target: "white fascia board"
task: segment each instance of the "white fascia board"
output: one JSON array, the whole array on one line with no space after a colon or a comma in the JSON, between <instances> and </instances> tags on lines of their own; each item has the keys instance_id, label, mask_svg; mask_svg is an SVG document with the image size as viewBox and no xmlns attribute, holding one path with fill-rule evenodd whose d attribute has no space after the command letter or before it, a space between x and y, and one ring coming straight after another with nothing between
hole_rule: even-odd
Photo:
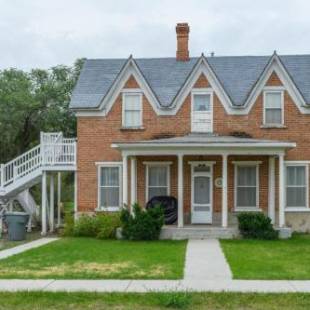
<instances>
[{"instance_id":1,"label":"white fascia board","mask_svg":"<svg viewBox=\"0 0 310 310\"><path fill-rule=\"evenodd\" d=\"M242 112L242 114L248 114L255 103L258 97L264 89L276 89L287 90L293 101L301 113L306 114L310 114L310 108L306 104L302 96L291 79L286 70L283 66L277 55L275 53L267 66L264 70L256 85L253 89L245 103L245 107ZM265 86L268 80L273 72L275 72L281 81L284 86Z\"/></svg>"}]
</instances>

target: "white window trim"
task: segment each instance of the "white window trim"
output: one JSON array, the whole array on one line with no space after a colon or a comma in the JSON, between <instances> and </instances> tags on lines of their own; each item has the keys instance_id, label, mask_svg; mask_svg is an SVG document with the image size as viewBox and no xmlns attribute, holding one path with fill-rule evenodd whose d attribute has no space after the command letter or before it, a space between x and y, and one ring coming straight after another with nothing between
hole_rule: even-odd
<instances>
[{"instance_id":1,"label":"white window trim","mask_svg":"<svg viewBox=\"0 0 310 310\"><path fill-rule=\"evenodd\" d=\"M275 127L284 126L285 122L284 117L284 91L283 87L265 87L263 93L263 126L266 127ZM281 95L281 124L276 124L278 123L273 124L269 123L266 123L266 94L268 94L269 93L280 93Z\"/></svg>"},{"instance_id":2,"label":"white window trim","mask_svg":"<svg viewBox=\"0 0 310 310\"><path fill-rule=\"evenodd\" d=\"M213 127L214 119L214 113L213 94L213 90L210 88L200 88L198 89L192 89L191 94L191 132L197 132L193 130L193 114L194 96L197 95L210 95L210 100L211 118L211 131L204 131L207 132L213 133L214 125Z\"/></svg>"},{"instance_id":3,"label":"white window trim","mask_svg":"<svg viewBox=\"0 0 310 310\"><path fill-rule=\"evenodd\" d=\"M143 97L142 92L137 89L133 89L132 91L129 91L127 88L125 92L124 90L122 93L122 128L131 129L138 129L143 127ZM140 99L140 124L136 126L126 126L125 123L125 101L127 96L135 96L138 95Z\"/></svg>"},{"instance_id":4,"label":"white window trim","mask_svg":"<svg viewBox=\"0 0 310 310\"><path fill-rule=\"evenodd\" d=\"M247 212L252 211L254 212L261 211L261 208L259 208L259 190L260 186L259 181L259 165L263 162L259 161L233 161L234 167L234 210L237 212ZM245 166L256 167L256 205L255 207L251 206L239 207L237 205L237 175L238 167L240 167L241 166Z\"/></svg>"},{"instance_id":5,"label":"white window trim","mask_svg":"<svg viewBox=\"0 0 310 310\"><path fill-rule=\"evenodd\" d=\"M290 212L310 212L309 203L309 161L285 161L285 177L284 175L285 181L285 211ZM287 189L286 178L286 168L290 166L301 166L306 168L306 177L305 175L306 181L306 206L304 207L287 207L286 202L286 193Z\"/></svg>"},{"instance_id":6,"label":"white window trim","mask_svg":"<svg viewBox=\"0 0 310 310\"><path fill-rule=\"evenodd\" d=\"M97 207L96 211L119 211L121 207L122 203L122 162L96 162L97 170L97 186L98 190L97 203ZM100 192L101 184L100 186L101 168L103 167L118 167L119 169L119 196L120 206L118 207L111 207L107 206L107 207L100 206Z\"/></svg>"},{"instance_id":7,"label":"white window trim","mask_svg":"<svg viewBox=\"0 0 310 310\"><path fill-rule=\"evenodd\" d=\"M146 176L145 185L146 185L145 192L146 202L150 201L149 200L149 167L155 167L162 166L167 167L167 195L170 195L170 191L171 187L170 182L171 178L170 173L171 175L171 167L170 169L172 162L170 161L162 162L156 161L158 162L147 161L142 163L146 165L146 171L145 178Z\"/></svg>"}]
</instances>

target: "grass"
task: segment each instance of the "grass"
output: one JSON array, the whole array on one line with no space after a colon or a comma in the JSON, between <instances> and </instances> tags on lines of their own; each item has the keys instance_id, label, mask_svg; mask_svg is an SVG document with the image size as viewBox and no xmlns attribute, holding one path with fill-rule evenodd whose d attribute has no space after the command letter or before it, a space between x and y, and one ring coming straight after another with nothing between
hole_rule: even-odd
<instances>
[{"instance_id":1,"label":"grass","mask_svg":"<svg viewBox=\"0 0 310 310\"><path fill-rule=\"evenodd\" d=\"M310 235L296 234L291 239L285 240L266 241L262 240L221 240L221 245L230 266L235 279L264 279L269 280L273 279L310 280Z\"/></svg>"},{"instance_id":2,"label":"grass","mask_svg":"<svg viewBox=\"0 0 310 310\"><path fill-rule=\"evenodd\" d=\"M20 292L18 293L0 293L0 309L11 310L15 309L32 310L44 309L63 310L72 309L76 310L89 309L96 310L107 309L138 310L161 309L172 308L172 305L165 302L172 295L177 293L158 293L136 294L104 293L59 293L37 292ZM265 309L272 310L278 309L285 310L292 309L297 310L310 308L310 294L257 294L251 293L247 294L233 293L186 293L189 299L188 304L176 304L175 309L186 309L197 310L210 309L214 310L219 309L229 309L234 310L238 309L257 310L261 310ZM183 293L178 293L182 298Z\"/></svg>"},{"instance_id":3,"label":"grass","mask_svg":"<svg viewBox=\"0 0 310 310\"><path fill-rule=\"evenodd\" d=\"M33 231L35 232L27 233L26 236L26 240L20 241L10 241L6 238L8 238L8 236L3 234L2 239L0 239L0 251L3 250L10 248L26 243L36 240L40 238L41 238L41 233L37 231Z\"/></svg>"},{"instance_id":4,"label":"grass","mask_svg":"<svg viewBox=\"0 0 310 310\"><path fill-rule=\"evenodd\" d=\"M41 247L27 251L9 258L0 261L0 278L41 279L39 278L54 279L179 279L183 277L183 272L186 247L186 241L164 241L140 242L109 240L100 240L89 238L64 238L57 241Z\"/></svg>"}]
</instances>

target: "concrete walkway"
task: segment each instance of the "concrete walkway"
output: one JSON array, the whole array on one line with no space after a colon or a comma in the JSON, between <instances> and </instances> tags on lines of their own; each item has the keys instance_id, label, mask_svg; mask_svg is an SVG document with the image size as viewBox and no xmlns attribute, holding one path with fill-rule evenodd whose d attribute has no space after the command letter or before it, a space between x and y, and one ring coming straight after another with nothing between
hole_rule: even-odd
<instances>
[{"instance_id":1,"label":"concrete walkway","mask_svg":"<svg viewBox=\"0 0 310 310\"><path fill-rule=\"evenodd\" d=\"M40 238L42 239L35 240L18 246L4 250L0 251L0 260L26 251L31 249L36 248L54 241L58 240L60 238Z\"/></svg>"},{"instance_id":2,"label":"concrete walkway","mask_svg":"<svg viewBox=\"0 0 310 310\"><path fill-rule=\"evenodd\" d=\"M0 280L0 291L8 291L12 292L21 291L42 291L55 292L57 291L70 292L157 292L186 291L201 292L233 292L248 293L252 292L265 293L280 293L297 292L310 293L310 281L295 281L277 280L273 281L257 280L169 280Z\"/></svg>"},{"instance_id":3,"label":"concrete walkway","mask_svg":"<svg viewBox=\"0 0 310 310\"><path fill-rule=\"evenodd\" d=\"M221 249L219 241L216 239L206 239L204 240L189 240L187 247L185 264L184 277L185 280L227 280L232 279L232 274L229 266Z\"/></svg>"}]
</instances>

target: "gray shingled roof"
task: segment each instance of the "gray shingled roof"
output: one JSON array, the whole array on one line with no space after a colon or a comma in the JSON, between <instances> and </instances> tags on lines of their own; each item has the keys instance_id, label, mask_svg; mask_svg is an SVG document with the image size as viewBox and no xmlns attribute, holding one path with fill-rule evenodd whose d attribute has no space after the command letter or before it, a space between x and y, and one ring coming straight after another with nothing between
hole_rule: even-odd
<instances>
[{"instance_id":1,"label":"gray shingled roof","mask_svg":"<svg viewBox=\"0 0 310 310\"><path fill-rule=\"evenodd\" d=\"M270 56L224 56L220 57L208 57L207 60L234 105L238 106L242 106L245 102L249 94L268 63ZM91 59L86 60L71 99L70 108L76 109L81 108L97 108L117 77L128 59ZM170 106L173 100L193 69L199 58L195 57L186 62L182 62L178 61L174 58L166 58L134 59L144 77L158 99L161 106L165 108ZM279 56L291 77L307 103L310 103L310 55L292 55L288 56Z\"/></svg>"}]
</instances>

